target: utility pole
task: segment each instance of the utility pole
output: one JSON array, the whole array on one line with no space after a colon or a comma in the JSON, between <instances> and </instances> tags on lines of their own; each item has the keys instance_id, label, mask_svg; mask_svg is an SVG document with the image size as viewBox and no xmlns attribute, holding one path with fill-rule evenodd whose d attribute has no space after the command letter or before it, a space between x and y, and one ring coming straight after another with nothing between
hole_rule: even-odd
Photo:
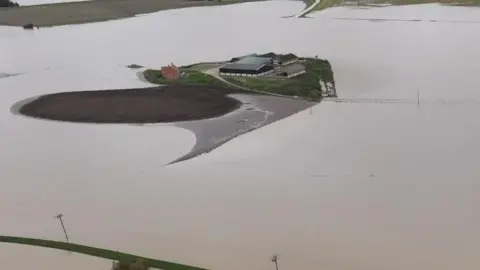
<instances>
[{"instance_id":1,"label":"utility pole","mask_svg":"<svg viewBox=\"0 0 480 270\"><path fill-rule=\"evenodd\" d=\"M278 267L278 256L279 255L275 254L271 257L271 261L274 262L276 269L276 270L280 269Z\"/></svg>"},{"instance_id":2,"label":"utility pole","mask_svg":"<svg viewBox=\"0 0 480 270\"><path fill-rule=\"evenodd\" d=\"M58 215L53 218L55 218L59 220L63 229L66 239L66 240L68 244L69 240L67 232L65 227L63 221L62 217L65 215L61 214L58 214Z\"/></svg>"},{"instance_id":3,"label":"utility pole","mask_svg":"<svg viewBox=\"0 0 480 270\"><path fill-rule=\"evenodd\" d=\"M420 103L420 91L421 90L417 89L417 105L421 104Z\"/></svg>"}]
</instances>

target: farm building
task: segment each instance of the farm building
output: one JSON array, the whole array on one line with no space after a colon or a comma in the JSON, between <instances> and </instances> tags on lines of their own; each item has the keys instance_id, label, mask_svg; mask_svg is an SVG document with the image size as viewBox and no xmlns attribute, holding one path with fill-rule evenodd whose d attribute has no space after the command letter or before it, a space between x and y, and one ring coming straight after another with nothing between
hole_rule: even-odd
<instances>
[{"instance_id":1,"label":"farm building","mask_svg":"<svg viewBox=\"0 0 480 270\"><path fill-rule=\"evenodd\" d=\"M278 54L277 60L279 65L285 66L288 65L295 63L299 61L298 57L296 55L289 53L291 54L279 55Z\"/></svg>"},{"instance_id":2,"label":"farm building","mask_svg":"<svg viewBox=\"0 0 480 270\"><path fill-rule=\"evenodd\" d=\"M272 52L264 54L258 56L261 56L259 57L271 58L273 62L274 65L279 65L284 66L289 65L295 63L299 61L299 59L296 55L291 53L282 55L283 54L276 54Z\"/></svg>"},{"instance_id":3,"label":"farm building","mask_svg":"<svg viewBox=\"0 0 480 270\"><path fill-rule=\"evenodd\" d=\"M250 54L238 57L235 57L230 60L231 63L236 62L244 58L252 57L256 57L258 55L254 53L255 54Z\"/></svg>"},{"instance_id":4,"label":"farm building","mask_svg":"<svg viewBox=\"0 0 480 270\"><path fill-rule=\"evenodd\" d=\"M263 57L251 56L247 56L242 58L236 62L232 63L228 63L221 67L219 71L220 71L220 75L235 76L260 76L272 73L274 69L272 63L272 59Z\"/></svg>"},{"instance_id":5,"label":"farm building","mask_svg":"<svg viewBox=\"0 0 480 270\"><path fill-rule=\"evenodd\" d=\"M296 64L292 64L280 69L276 71L277 76L281 76L289 78L295 77L305 73L306 71L306 69L304 65L297 63Z\"/></svg>"},{"instance_id":6,"label":"farm building","mask_svg":"<svg viewBox=\"0 0 480 270\"><path fill-rule=\"evenodd\" d=\"M176 66L172 63L171 65L162 67L161 69L163 77L170 80L177 80L180 76L180 71L177 66Z\"/></svg>"}]
</instances>

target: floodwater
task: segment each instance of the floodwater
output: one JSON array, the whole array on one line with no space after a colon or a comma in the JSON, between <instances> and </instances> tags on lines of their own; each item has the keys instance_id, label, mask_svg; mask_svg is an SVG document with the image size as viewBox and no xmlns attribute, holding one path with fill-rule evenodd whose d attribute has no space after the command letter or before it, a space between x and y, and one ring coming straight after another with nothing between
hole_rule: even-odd
<instances>
[{"instance_id":1,"label":"floodwater","mask_svg":"<svg viewBox=\"0 0 480 270\"><path fill-rule=\"evenodd\" d=\"M0 233L62 240L63 232L52 216L63 212L70 237L75 242L114 249L216 269L273 269L268 256L278 252L280 269L385 270L477 270L480 245L479 176L480 95L477 76L480 63L480 23L480 9L432 5L362 9L335 8L311 15L310 19L280 18L300 11L304 6L299 2L273 1L232 6L168 11L119 21L27 31L15 28L0 28L1 73L24 73L0 79L0 132L2 140L0 183ZM135 72L123 66L134 63L154 68L173 61L177 64L224 59L256 51L292 52L331 59L340 97L360 100L352 103L323 102L313 108L240 137L203 156L167 167L162 165L188 152L195 142L191 132L173 127L69 124L35 120L10 114L9 108L16 101L40 94L62 91L147 86L136 78ZM59 251L43 251L0 244L0 260L7 269L66 269L106 269L108 262ZM409 101L401 104L361 102L366 99L400 99ZM420 92L420 105L416 104L417 88Z\"/></svg>"}]
</instances>

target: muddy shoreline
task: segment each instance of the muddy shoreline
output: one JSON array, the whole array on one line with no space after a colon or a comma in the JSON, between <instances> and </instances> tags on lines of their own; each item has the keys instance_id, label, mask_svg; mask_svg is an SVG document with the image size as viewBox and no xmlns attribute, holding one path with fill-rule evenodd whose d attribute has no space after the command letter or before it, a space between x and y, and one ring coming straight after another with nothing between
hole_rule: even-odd
<instances>
[{"instance_id":1,"label":"muddy shoreline","mask_svg":"<svg viewBox=\"0 0 480 270\"><path fill-rule=\"evenodd\" d=\"M46 27L75 24L80 24L104 21L127 18L142 14L152 13L157 11L192 7L225 5L238 3L258 1L264 0L227 0L219 1L197 0L117 0L113 1L109 0L96 0L92 1L70 2L10 8L0 8L0 25L9 26L22 26L30 23L36 26Z\"/></svg>"}]
</instances>

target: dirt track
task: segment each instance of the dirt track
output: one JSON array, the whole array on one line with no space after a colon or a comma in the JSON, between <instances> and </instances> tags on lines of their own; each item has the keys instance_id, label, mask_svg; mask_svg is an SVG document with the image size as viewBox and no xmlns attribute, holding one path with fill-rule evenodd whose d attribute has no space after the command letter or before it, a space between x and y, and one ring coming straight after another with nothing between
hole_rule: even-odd
<instances>
[{"instance_id":1,"label":"dirt track","mask_svg":"<svg viewBox=\"0 0 480 270\"><path fill-rule=\"evenodd\" d=\"M19 108L19 113L28 116L45 119L63 121L93 123L163 123L204 119L223 115L239 107L241 102L227 96L233 90L201 86L166 86L164 87L118 90L67 92L46 95L27 103Z\"/></svg>"},{"instance_id":2,"label":"dirt track","mask_svg":"<svg viewBox=\"0 0 480 270\"><path fill-rule=\"evenodd\" d=\"M190 7L221 5L244 2L257 1L260 0L225 0L221 1L191 0L93 0L95 1L75 2L30 6L15 8L0 8L0 25L21 26L31 23L37 26L54 26L104 21L132 17L138 14L150 13L162 10Z\"/></svg>"}]
</instances>

